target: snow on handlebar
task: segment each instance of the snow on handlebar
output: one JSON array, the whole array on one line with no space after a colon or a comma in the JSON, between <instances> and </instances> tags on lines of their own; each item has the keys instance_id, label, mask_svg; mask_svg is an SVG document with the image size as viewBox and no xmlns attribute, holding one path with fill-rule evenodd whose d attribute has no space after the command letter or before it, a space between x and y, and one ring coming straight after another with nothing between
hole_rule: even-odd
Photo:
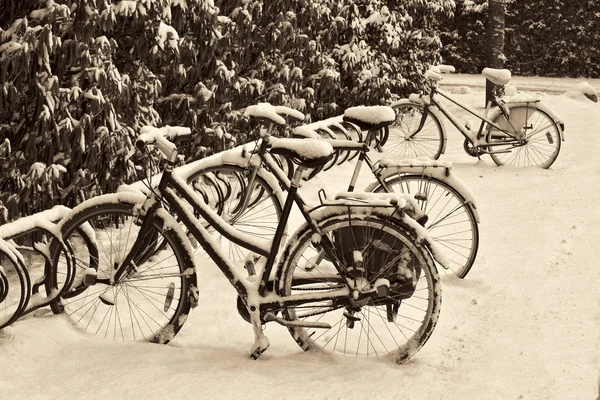
<instances>
[{"instance_id":1,"label":"snow on handlebar","mask_svg":"<svg viewBox=\"0 0 600 400\"><path fill-rule=\"evenodd\" d=\"M178 137L189 136L191 132L190 128L184 127L170 126L168 125L164 127L158 128L151 126L144 126L140 131L140 135L136 142L136 147L143 149L147 145L154 145L171 161L176 153L176 147L174 143L170 141Z\"/></svg>"},{"instance_id":2,"label":"snow on handlebar","mask_svg":"<svg viewBox=\"0 0 600 400\"><path fill-rule=\"evenodd\" d=\"M274 106L268 103L258 103L260 104L253 105L246 108L244 115L259 118L265 118L280 125L284 125L286 123L283 116L290 117L299 121L303 121L305 117L301 112L291 108L283 106Z\"/></svg>"}]
</instances>

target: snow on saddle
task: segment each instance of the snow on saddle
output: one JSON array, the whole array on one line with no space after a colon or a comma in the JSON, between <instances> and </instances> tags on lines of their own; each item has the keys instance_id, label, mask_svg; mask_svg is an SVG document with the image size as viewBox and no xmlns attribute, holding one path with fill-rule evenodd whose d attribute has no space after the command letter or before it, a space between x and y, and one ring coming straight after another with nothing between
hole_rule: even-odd
<instances>
[{"instance_id":1,"label":"snow on saddle","mask_svg":"<svg viewBox=\"0 0 600 400\"><path fill-rule=\"evenodd\" d=\"M276 154L293 159L298 163L308 168L316 168L324 165L333 158L334 152L332 145L328 142L320 139L276 138L270 137L269 140L271 154Z\"/></svg>"},{"instance_id":2,"label":"snow on saddle","mask_svg":"<svg viewBox=\"0 0 600 400\"><path fill-rule=\"evenodd\" d=\"M368 131L380 129L390 125L395 121L395 112L391 107L385 106L359 106L357 107L352 107L345 110L343 118L344 121L352 123L359 127L361 130Z\"/></svg>"},{"instance_id":3,"label":"snow on saddle","mask_svg":"<svg viewBox=\"0 0 600 400\"><path fill-rule=\"evenodd\" d=\"M482 74L485 78L494 84L499 86L503 86L509 83L511 79L511 72L507 69L503 69L483 68Z\"/></svg>"}]
</instances>

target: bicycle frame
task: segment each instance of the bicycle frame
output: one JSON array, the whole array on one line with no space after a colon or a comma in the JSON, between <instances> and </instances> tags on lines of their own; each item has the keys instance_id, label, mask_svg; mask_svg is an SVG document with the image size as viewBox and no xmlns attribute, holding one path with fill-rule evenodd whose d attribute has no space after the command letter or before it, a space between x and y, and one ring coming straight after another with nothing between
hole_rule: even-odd
<instances>
[{"instance_id":1,"label":"bicycle frame","mask_svg":"<svg viewBox=\"0 0 600 400\"><path fill-rule=\"evenodd\" d=\"M254 295L252 299L267 310L276 310L289 306L325 299L335 302L347 300L350 293L349 282L343 281L346 287L329 291L325 294L299 294L283 297L267 292L267 285L276 260L277 251L281 243L284 229L288 221L292 205L296 203L306 221L316 233L320 232L298 192L298 182L305 167L298 167L290 184L282 215L276 230L275 236L269 248L251 236L234 230L207 205L202 200L173 169L171 164L163 173L157 189L150 193L142 209L145 213L140 232L132 248L116 271L113 278L115 282L133 271L135 267L134 257L143 250L145 233L149 230L153 215L161 206L162 202L168 204L171 210L188 229L242 297L247 298L254 293L258 294L259 300ZM209 225L229 240L257 254L266 258L265 266L258 284L239 273L231 262L220 253L209 232L185 205L179 196L192 205L194 211L199 213ZM340 275L343 276L343 271L333 249L334 245L327 236L322 236L321 247ZM257 155L281 176L286 176L269 157L264 143ZM368 293L359 297L369 297Z\"/></svg>"},{"instance_id":2,"label":"bicycle frame","mask_svg":"<svg viewBox=\"0 0 600 400\"><path fill-rule=\"evenodd\" d=\"M475 146L483 144L487 147L511 144L517 145L521 143L521 140L494 122L486 115L489 108L489 103L486 109L486 114L480 112L468 105L462 104L455 99L447 92L432 85L429 94L424 96L421 100L424 106L424 113L418 129L411 135L411 137L417 134L422 128L425 122L427 115L427 110L433 106L443 114L458 130L465 138ZM474 134L463 124L457 118L445 105L436 99L436 94L438 94L480 120L481 122L478 131ZM511 138L511 140L504 140L499 143L489 142L484 140L480 141L483 137L483 131L486 123L490 126ZM511 122L506 116L505 112L501 107L501 112L509 123Z\"/></svg>"}]
</instances>

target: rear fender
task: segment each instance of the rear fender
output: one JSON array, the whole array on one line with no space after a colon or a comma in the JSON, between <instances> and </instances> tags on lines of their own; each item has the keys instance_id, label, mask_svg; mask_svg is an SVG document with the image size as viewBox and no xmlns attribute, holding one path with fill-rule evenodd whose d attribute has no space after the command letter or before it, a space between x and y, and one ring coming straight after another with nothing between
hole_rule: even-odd
<instances>
[{"instance_id":1,"label":"rear fender","mask_svg":"<svg viewBox=\"0 0 600 400\"><path fill-rule=\"evenodd\" d=\"M443 181L455 189L472 211L476 221L480 224L480 218L474 196L462 181L454 174L449 170L448 176L446 173L446 169L437 167L424 167L420 166L414 167L407 167L403 166L400 170L393 168L388 168L382 171L381 172L381 179L385 181L396 176L402 175L422 177L423 175L435 177L438 181ZM371 192L380 186L379 181L374 181L365 188L365 192Z\"/></svg>"},{"instance_id":2,"label":"rear fender","mask_svg":"<svg viewBox=\"0 0 600 400\"><path fill-rule=\"evenodd\" d=\"M542 111L549 115L552 119L556 125L560 133L561 139L563 141L565 140L564 135L564 129L565 125L563 119L555 112L549 107L543 103L539 101L516 101L514 102L508 101L504 104L509 110L514 107L523 106L531 107ZM500 109L496 107L490 114L488 118L493 121L498 117L500 113Z\"/></svg>"}]
</instances>

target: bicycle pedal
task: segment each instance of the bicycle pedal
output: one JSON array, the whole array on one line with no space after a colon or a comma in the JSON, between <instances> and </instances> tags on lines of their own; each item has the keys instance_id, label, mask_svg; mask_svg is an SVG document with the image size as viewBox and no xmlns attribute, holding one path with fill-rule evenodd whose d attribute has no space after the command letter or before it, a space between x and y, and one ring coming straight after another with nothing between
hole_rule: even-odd
<instances>
[{"instance_id":1,"label":"bicycle pedal","mask_svg":"<svg viewBox=\"0 0 600 400\"><path fill-rule=\"evenodd\" d=\"M112 293L107 292L100 294L99 298L102 303L106 305L113 306L115 305L115 300L112 294Z\"/></svg>"},{"instance_id":2,"label":"bicycle pedal","mask_svg":"<svg viewBox=\"0 0 600 400\"><path fill-rule=\"evenodd\" d=\"M386 304L386 310L387 318L388 322L394 322L396 321L399 308L401 302L399 301L395 301L394 303L390 304L391 303Z\"/></svg>"},{"instance_id":3,"label":"bicycle pedal","mask_svg":"<svg viewBox=\"0 0 600 400\"><path fill-rule=\"evenodd\" d=\"M344 311L343 315L349 320L352 321L360 321L361 319L361 318L356 316L352 314L347 311Z\"/></svg>"}]
</instances>

